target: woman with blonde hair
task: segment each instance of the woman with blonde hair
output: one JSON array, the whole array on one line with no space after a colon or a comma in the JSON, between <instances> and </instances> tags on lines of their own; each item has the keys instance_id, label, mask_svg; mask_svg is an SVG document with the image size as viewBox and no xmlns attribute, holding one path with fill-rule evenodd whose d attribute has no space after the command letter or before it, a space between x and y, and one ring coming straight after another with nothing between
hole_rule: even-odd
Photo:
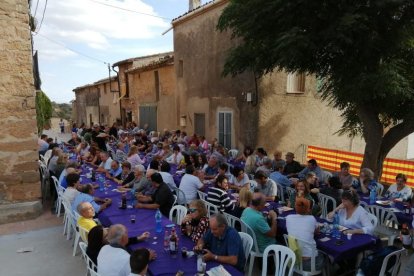
<instances>
[{"instance_id":1,"label":"woman with blonde hair","mask_svg":"<svg viewBox=\"0 0 414 276\"><path fill-rule=\"evenodd\" d=\"M127 161L130 163L132 168L139 164L143 164L146 162L140 158L138 154L139 149L138 148L137 146L133 145L130 149L127 157Z\"/></svg>"},{"instance_id":2,"label":"woman with blonde hair","mask_svg":"<svg viewBox=\"0 0 414 276\"><path fill-rule=\"evenodd\" d=\"M252 199L253 194L252 193L248 187L243 187L245 188L240 189L239 195L239 199L238 204L235 208L233 212L233 215L239 218L240 218L245 208L249 207L250 204Z\"/></svg>"},{"instance_id":3,"label":"woman with blonde hair","mask_svg":"<svg viewBox=\"0 0 414 276\"><path fill-rule=\"evenodd\" d=\"M205 204L200 200L193 200L190 204L187 214L182 221L181 226L181 232L185 235L191 238L193 242L197 243L200 238L203 237L204 233L209 229L209 219L207 216L207 210Z\"/></svg>"}]
</instances>

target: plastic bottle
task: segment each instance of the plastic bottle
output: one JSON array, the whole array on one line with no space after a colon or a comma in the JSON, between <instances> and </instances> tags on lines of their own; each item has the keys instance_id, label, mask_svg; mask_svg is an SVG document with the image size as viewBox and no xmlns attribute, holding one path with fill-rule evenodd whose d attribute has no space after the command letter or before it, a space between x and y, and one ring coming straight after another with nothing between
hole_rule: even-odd
<instances>
[{"instance_id":1,"label":"plastic bottle","mask_svg":"<svg viewBox=\"0 0 414 276\"><path fill-rule=\"evenodd\" d=\"M205 264L203 260L203 254L200 252L201 253L197 254L197 275L204 275L205 273Z\"/></svg>"},{"instance_id":2,"label":"plastic bottle","mask_svg":"<svg viewBox=\"0 0 414 276\"><path fill-rule=\"evenodd\" d=\"M162 224L161 226L162 217L161 213L159 209L157 209L155 216L156 227L156 231L157 233L161 233L162 231Z\"/></svg>"},{"instance_id":3,"label":"plastic bottle","mask_svg":"<svg viewBox=\"0 0 414 276\"><path fill-rule=\"evenodd\" d=\"M376 200L377 192L375 188L373 188L375 187L371 188L369 197L369 201L370 205L371 205L375 204Z\"/></svg>"},{"instance_id":4,"label":"plastic bottle","mask_svg":"<svg viewBox=\"0 0 414 276\"><path fill-rule=\"evenodd\" d=\"M176 257L177 253L178 243L178 238L176 234L175 228L173 227L171 231L171 234L169 240L169 246L170 254L174 257Z\"/></svg>"},{"instance_id":5,"label":"plastic bottle","mask_svg":"<svg viewBox=\"0 0 414 276\"><path fill-rule=\"evenodd\" d=\"M169 244L170 238L168 231L169 230L165 230L164 239L164 244L163 242L164 247L164 251L168 252L169 248Z\"/></svg>"},{"instance_id":6,"label":"plastic bottle","mask_svg":"<svg viewBox=\"0 0 414 276\"><path fill-rule=\"evenodd\" d=\"M411 247L411 239L410 232L408 228L407 224L404 223L402 226L401 234L400 238L402 242L403 247L406 249L410 249Z\"/></svg>"},{"instance_id":7,"label":"plastic bottle","mask_svg":"<svg viewBox=\"0 0 414 276\"><path fill-rule=\"evenodd\" d=\"M125 193L122 193L121 198L121 209L125 209L127 208L126 195Z\"/></svg>"}]
</instances>

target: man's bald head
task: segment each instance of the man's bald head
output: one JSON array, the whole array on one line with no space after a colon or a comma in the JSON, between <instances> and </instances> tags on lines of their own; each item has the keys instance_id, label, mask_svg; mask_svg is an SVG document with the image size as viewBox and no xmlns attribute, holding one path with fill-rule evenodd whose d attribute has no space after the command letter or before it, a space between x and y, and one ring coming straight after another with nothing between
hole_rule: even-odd
<instances>
[{"instance_id":1,"label":"man's bald head","mask_svg":"<svg viewBox=\"0 0 414 276\"><path fill-rule=\"evenodd\" d=\"M107 239L110 245L117 245L126 246L126 245L128 242L128 234L127 230L125 226L121 224L117 224L110 226L110 227L108 231Z\"/></svg>"},{"instance_id":2,"label":"man's bald head","mask_svg":"<svg viewBox=\"0 0 414 276\"><path fill-rule=\"evenodd\" d=\"M78 212L81 216L85 218L92 219L95 215L95 211L91 203L89 202L81 202L78 206L77 208Z\"/></svg>"},{"instance_id":3,"label":"man's bald head","mask_svg":"<svg viewBox=\"0 0 414 276\"><path fill-rule=\"evenodd\" d=\"M262 207L265 203L265 198L263 194L259 192L257 192L253 193L253 194L251 203L254 208L258 208Z\"/></svg>"}]
</instances>

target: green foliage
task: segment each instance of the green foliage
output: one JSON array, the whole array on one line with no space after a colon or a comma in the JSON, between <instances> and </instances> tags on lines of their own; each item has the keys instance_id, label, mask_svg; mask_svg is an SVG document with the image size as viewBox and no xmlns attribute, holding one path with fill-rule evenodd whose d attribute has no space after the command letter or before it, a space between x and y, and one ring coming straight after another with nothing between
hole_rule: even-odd
<instances>
[{"instance_id":1,"label":"green foliage","mask_svg":"<svg viewBox=\"0 0 414 276\"><path fill-rule=\"evenodd\" d=\"M288 72L305 72L314 75L323 81L320 90L322 98L341 111L344 119L343 128L338 132L353 135L361 133L364 127L361 119L357 113L358 109L370 109L382 123L384 128L406 121L414 121L414 0L384 0L370 1L352 0L321 1L303 0L231 0L220 18L217 28L222 31L230 30L233 37L241 42L229 52L223 73L235 75L248 70L253 71L260 75L277 70L284 70Z\"/></svg>"},{"instance_id":2,"label":"green foliage","mask_svg":"<svg viewBox=\"0 0 414 276\"><path fill-rule=\"evenodd\" d=\"M64 103L60 103L52 102L53 112L53 117L61 118L66 120L69 121L71 120L72 109L72 105L70 104Z\"/></svg>"},{"instance_id":3,"label":"green foliage","mask_svg":"<svg viewBox=\"0 0 414 276\"><path fill-rule=\"evenodd\" d=\"M45 125L50 124L50 120L52 116L52 104L50 100L44 92L40 91L39 90L36 94L36 114L38 131L39 135L41 134L43 130Z\"/></svg>"}]
</instances>

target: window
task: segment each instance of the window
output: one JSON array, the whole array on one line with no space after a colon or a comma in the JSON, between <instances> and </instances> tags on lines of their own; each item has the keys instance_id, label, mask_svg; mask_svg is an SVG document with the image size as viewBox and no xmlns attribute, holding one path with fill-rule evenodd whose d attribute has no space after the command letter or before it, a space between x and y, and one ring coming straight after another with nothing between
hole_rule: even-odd
<instances>
[{"instance_id":1,"label":"window","mask_svg":"<svg viewBox=\"0 0 414 276\"><path fill-rule=\"evenodd\" d=\"M178 69L178 77L183 77L183 60L179 60Z\"/></svg>"},{"instance_id":2,"label":"window","mask_svg":"<svg viewBox=\"0 0 414 276\"><path fill-rule=\"evenodd\" d=\"M158 71L154 71L155 88L155 91L156 101L159 101L160 85L159 79L159 75Z\"/></svg>"},{"instance_id":3,"label":"window","mask_svg":"<svg viewBox=\"0 0 414 276\"><path fill-rule=\"evenodd\" d=\"M149 130L153 131L157 131L157 107L155 106L140 106L139 109L139 118L140 126L142 127L146 124L148 124L149 128Z\"/></svg>"},{"instance_id":4,"label":"window","mask_svg":"<svg viewBox=\"0 0 414 276\"><path fill-rule=\"evenodd\" d=\"M218 142L224 146L224 147L229 149L232 148L232 112L228 111L224 111L226 112L219 112L218 115Z\"/></svg>"},{"instance_id":5,"label":"window","mask_svg":"<svg viewBox=\"0 0 414 276\"><path fill-rule=\"evenodd\" d=\"M194 116L194 131L197 135L204 136L205 136L205 113L195 113Z\"/></svg>"},{"instance_id":6,"label":"window","mask_svg":"<svg viewBox=\"0 0 414 276\"><path fill-rule=\"evenodd\" d=\"M287 93L298 94L304 93L305 91L305 79L306 77L304 73L299 74L295 73L289 73L287 76Z\"/></svg>"}]
</instances>

